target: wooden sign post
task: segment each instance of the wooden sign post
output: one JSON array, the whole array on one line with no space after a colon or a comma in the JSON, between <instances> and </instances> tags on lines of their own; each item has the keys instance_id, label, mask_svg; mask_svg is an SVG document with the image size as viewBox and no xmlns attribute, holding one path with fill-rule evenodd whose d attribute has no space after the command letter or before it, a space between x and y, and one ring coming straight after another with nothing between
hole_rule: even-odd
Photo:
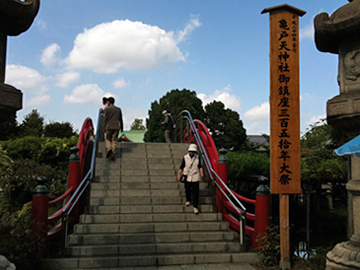
<instances>
[{"instance_id":1,"label":"wooden sign post","mask_svg":"<svg viewBox=\"0 0 360 270\"><path fill-rule=\"evenodd\" d=\"M285 4L269 8L263 10L261 14L270 13L270 116L271 122L270 135L271 193L276 194L280 194L280 248L281 256L280 267L283 269L290 269L289 214L289 194L296 194L301 192L300 157L300 114L299 73L299 16L303 16L306 12Z\"/></svg>"}]
</instances>

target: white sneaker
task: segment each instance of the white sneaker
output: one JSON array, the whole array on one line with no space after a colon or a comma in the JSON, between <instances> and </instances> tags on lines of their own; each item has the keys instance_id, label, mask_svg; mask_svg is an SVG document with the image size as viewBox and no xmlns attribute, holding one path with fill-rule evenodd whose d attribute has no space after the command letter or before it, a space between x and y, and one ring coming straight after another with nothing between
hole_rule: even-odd
<instances>
[{"instance_id":1,"label":"white sneaker","mask_svg":"<svg viewBox=\"0 0 360 270\"><path fill-rule=\"evenodd\" d=\"M190 202L187 201L185 204L185 206L188 206L186 207L190 206Z\"/></svg>"},{"instance_id":2,"label":"white sneaker","mask_svg":"<svg viewBox=\"0 0 360 270\"><path fill-rule=\"evenodd\" d=\"M199 211L198 209L194 207L193 210L196 215L200 212Z\"/></svg>"}]
</instances>

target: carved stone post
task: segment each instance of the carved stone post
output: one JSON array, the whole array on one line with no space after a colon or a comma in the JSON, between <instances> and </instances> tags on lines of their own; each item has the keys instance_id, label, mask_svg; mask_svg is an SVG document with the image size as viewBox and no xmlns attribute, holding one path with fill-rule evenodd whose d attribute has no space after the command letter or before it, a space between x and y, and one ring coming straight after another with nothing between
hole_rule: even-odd
<instances>
[{"instance_id":1,"label":"carved stone post","mask_svg":"<svg viewBox=\"0 0 360 270\"><path fill-rule=\"evenodd\" d=\"M7 133L12 134L15 127L16 111L22 109L22 92L14 87L5 83L6 54L7 46L7 36L16 36L28 30L39 10L40 0L28 0L24 1L12 0L0 0L0 139L7 139Z\"/></svg>"},{"instance_id":2,"label":"carved stone post","mask_svg":"<svg viewBox=\"0 0 360 270\"><path fill-rule=\"evenodd\" d=\"M338 82L340 89L340 94L327 101L327 118L328 124L332 125L335 129L340 129L346 132L350 139L360 134L360 38L359 34L360 28L360 0L353 0L348 4L341 7L330 16L326 13L317 14L314 21L315 31L315 40L318 50L331 53L338 54L339 58L338 73ZM348 203L350 232L351 236L349 241L337 244L327 255L326 269L330 270L341 269L360 269L360 173L358 166L360 165L359 158L355 157L351 157L351 178L347 185L349 197Z\"/></svg>"}]
</instances>

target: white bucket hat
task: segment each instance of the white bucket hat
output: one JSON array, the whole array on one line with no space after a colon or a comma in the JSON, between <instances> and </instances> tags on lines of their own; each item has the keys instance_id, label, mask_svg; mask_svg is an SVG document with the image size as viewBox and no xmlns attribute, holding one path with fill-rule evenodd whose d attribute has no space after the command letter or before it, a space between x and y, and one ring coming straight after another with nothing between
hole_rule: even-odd
<instances>
[{"instance_id":1,"label":"white bucket hat","mask_svg":"<svg viewBox=\"0 0 360 270\"><path fill-rule=\"evenodd\" d=\"M188 148L188 152L197 152L197 145L195 144L190 144Z\"/></svg>"},{"instance_id":2,"label":"white bucket hat","mask_svg":"<svg viewBox=\"0 0 360 270\"><path fill-rule=\"evenodd\" d=\"M167 113L167 110L163 110L162 115L163 113L163 115Z\"/></svg>"}]
</instances>

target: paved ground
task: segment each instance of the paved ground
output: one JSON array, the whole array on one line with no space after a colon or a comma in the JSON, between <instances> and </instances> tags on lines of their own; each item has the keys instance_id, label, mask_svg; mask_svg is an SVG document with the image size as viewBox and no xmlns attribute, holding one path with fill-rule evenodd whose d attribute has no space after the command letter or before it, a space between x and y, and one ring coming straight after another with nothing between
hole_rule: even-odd
<instances>
[{"instance_id":1,"label":"paved ground","mask_svg":"<svg viewBox=\"0 0 360 270\"><path fill-rule=\"evenodd\" d=\"M249 264L245 263L226 263L224 264L210 264L188 265L182 265L170 266L148 267L142 267L126 268L122 268L122 270L254 270L256 269Z\"/></svg>"}]
</instances>

